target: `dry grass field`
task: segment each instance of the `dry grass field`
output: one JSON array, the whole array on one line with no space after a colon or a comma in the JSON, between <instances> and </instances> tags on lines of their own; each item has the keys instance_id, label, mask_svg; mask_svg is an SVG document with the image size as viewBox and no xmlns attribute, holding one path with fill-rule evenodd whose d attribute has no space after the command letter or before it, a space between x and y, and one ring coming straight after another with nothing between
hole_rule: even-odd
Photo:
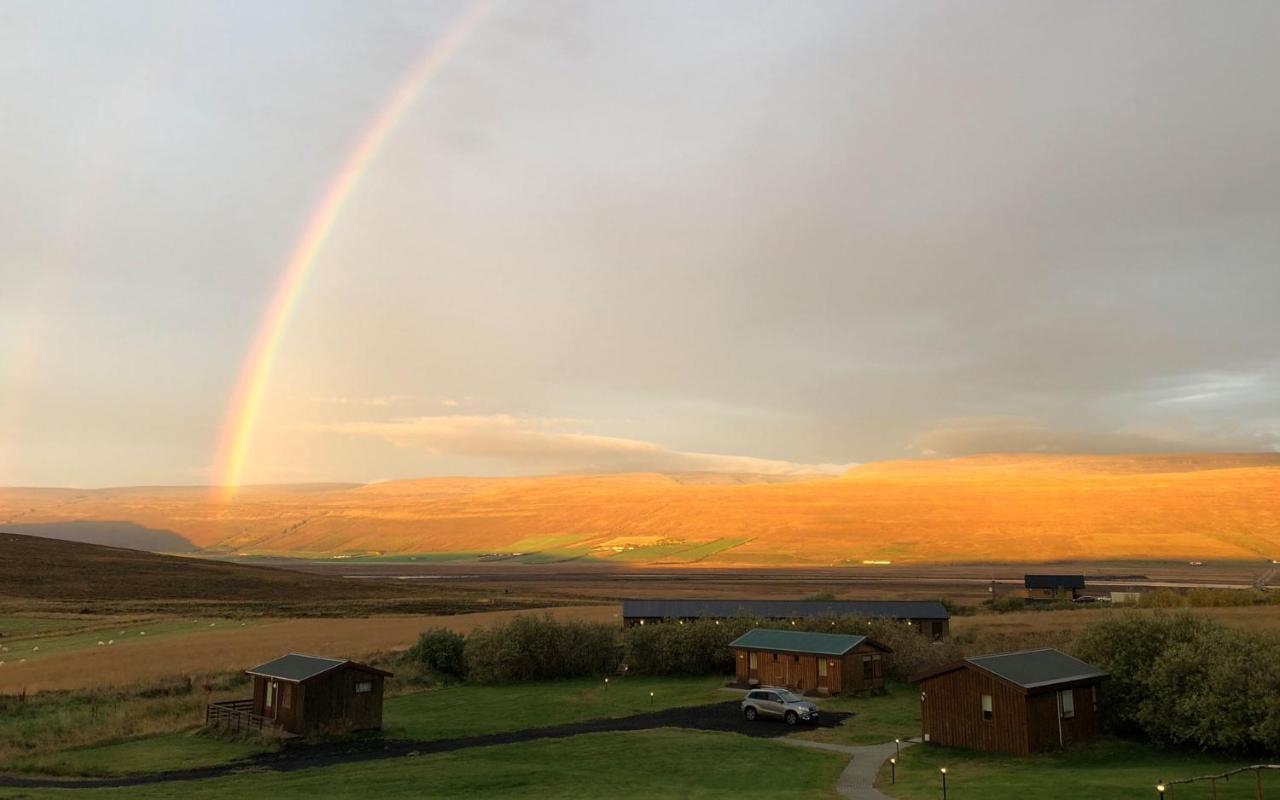
<instances>
[{"instance_id":1,"label":"dry grass field","mask_svg":"<svg viewBox=\"0 0 1280 800\"><path fill-rule=\"evenodd\" d=\"M204 675L239 671L291 651L360 659L376 653L406 648L424 631L438 626L464 632L520 614L550 614L558 618L617 622L617 605L550 608L543 610L485 612L436 616L381 616L369 618L327 618L262 621L241 627L236 621L225 621L221 627L193 626L190 634L148 638L137 636L138 624L131 625L129 638L112 647L101 647L87 640L84 646L24 662L10 660L0 667L0 694L129 685L176 676ZM9 646L15 653L20 642L36 641L14 639Z\"/></svg>"},{"instance_id":2,"label":"dry grass field","mask_svg":"<svg viewBox=\"0 0 1280 800\"><path fill-rule=\"evenodd\" d=\"M660 565L815 565L875 561L926 562L1149 558L1270 559L1280 557L1280 454L1195 456L979 456L957 459L883 462L856 467L841 477L777 482L760 477L644 474L515 478L445 478L388 482L356 487L266 487L246 489L230 504L220 504L204 488L149 488L89 490L0 489L0 524L95 519L124 520L180 533L199 546L229 552L305 555L398 554L513 554L550 561L579 558Z\"/></svg>"}]
</instances>

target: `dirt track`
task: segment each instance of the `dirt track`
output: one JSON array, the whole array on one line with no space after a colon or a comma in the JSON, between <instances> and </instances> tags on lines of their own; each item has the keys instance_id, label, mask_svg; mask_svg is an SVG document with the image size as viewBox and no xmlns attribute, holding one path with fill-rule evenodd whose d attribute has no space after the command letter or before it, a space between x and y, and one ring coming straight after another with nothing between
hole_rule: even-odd
<instances>
[{"instance_id":1,"label":"dirt track","mask_svg":"<svg viewBox=\"0 0 1280 800\"><path fill-rule=\"evenodd\" d=\"M316 745L297 744L287 746L278 752L217 766L108 778L78 779L30 778L0 775L0 788L94 788L138 786L160 783L211 779L249 770L287 772L333 766L340 764L432 754L472 748L518 743L550 738L563 738L582 734L672 728L729 732L756 737L777 738L812 726L789 727L784 722L760 720L749 724L741 717L739 700L698 706L680 707L627 717L595 720L507 732L432 741L411 740L357 739L345 742ZM853 714L828 711L818 723L819 727L836 727Z\"/></svg>"}]
</instances>

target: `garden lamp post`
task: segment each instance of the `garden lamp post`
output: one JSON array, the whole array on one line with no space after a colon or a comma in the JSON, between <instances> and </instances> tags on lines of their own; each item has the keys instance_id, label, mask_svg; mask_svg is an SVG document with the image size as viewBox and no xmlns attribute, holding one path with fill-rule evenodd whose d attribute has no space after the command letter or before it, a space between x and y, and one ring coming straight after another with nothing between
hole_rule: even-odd
<instances>
[{"instance_id":1,"label":"garden lamp post","mask_svg":"<svg viewBox=\"0 0 1280 800\"><path fill-rule=\"evenodd\" d=\"M900 757L900 738L895 736L895 758Z\"/></svg>"},{"instance_id":2,"label":"garden lamp post","mask_svg":"<svg viewBox=\"0 0 1280 800\"><path fill-rule=\"evenodd\" d=\"M942 778L942 794L943 800L947 800L947 768L943 766L940 770Z\"/></svg>"},{"instance_id":3,"label":"garden lamp post","mask_svg":"<svg viewBox=\"0 0 1280 800\"><path fill-rule=\"evenodd\" d=\"M892 757L889 759L891 767L891 784L896 784L896 757Z\"/></svg>"},{"instance_id":4,"label":"garden lamp post","mask_svg":"<svg viewBox=\"0 0 1280 800\"><path fill-rule=\"evenodd\" d=\"M652 690L650 693L651 704L651 708L653 706L655 693Z\"/></svg>"},{"instance_id":5,"label":"garden lamp post","mask_svg":"<svg viewBox=\"0 0 1280 800\"><path fill-rule=\"evenodd\" d=\"M607 676L605 679L604 677L605 691L608 691L609 679Z\"/></svg>"},{"instance_id":6,"label":"garden lamp post","mask_svg":"<svg viewBox=\"0 0 1280 800\"><path fill-rule=\"evenodd\" d=\"M1166 785L1162 781L1155 786L1159 796L1159 800L1165 800Z\"/></svg>"}]
</instances>

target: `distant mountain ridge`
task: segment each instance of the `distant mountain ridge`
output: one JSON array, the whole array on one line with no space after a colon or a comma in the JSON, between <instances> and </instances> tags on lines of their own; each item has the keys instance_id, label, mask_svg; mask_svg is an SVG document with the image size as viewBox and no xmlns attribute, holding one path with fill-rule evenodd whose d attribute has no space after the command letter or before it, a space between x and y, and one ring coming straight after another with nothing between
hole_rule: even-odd
<instances>
[{"instance_id":1,"label":"distant mountain ridge","mask_svg":"<svg viewBox=\"0 0 1280 800\"><path fill-rule=\"evenodd\" d=\"M992 455L867 463L836 477L786 478L706 473L668 475L655 473L487 478L431 478L326 487L246 487L225 505L207 488L0 489L0 524L112 519L175 532L207 551L308 556L424 554L463 554L553 561L584 558L630 563L755 565L925 561L1181 558L1280 558L1280 454L1194 454L1146 455Z\"/></svg>"}]
</instances>

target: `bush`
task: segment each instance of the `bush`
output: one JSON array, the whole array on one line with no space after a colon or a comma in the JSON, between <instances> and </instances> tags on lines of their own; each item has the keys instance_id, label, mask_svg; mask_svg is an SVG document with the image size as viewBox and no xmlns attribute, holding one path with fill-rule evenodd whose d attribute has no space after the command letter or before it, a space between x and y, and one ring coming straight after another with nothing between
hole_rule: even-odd
<instances>
[{"instance_id":1,"label":"bush","mask_svg":"<svg viewBox=\"0 0 1280 800\"><path fill-rule=\"evenodd\" d=\"M1130 612L1093 624L1082 633L1073 648L1078 656L1112 673L1105 687L1107 725L1121 733L1139 733L1157 742L1239 752L1280 750L1280 705L1274 701L1280 694L1280 642L1268 637L1230 629L1215 621L1184 612L1176 614L1160 613L1149 617Z\"/></svg>"},{"instance_id":2,"label":"bush","mask_svg":"<svg viewBox=\"0 0 1280 800\"><path fill-rule=\"evenodd\" d=\"M617 633L611 624L574 621L556 621L548 615L541 618L520 615L505 623L474 631L466 640L464 655L469 680L479 683L496 683L578 677L604 674L617 668L618 660Z\"/></svg>"},{"instance_id":3,"label":"bush","mask_svg":"<svg viewBox=\"0 0 1280 800\"><path fill-rule=\"evenodd\" d=\"M740 617L721 621L705 619L681 623L676 622L630 627L625 634L628 670L639 674L660 675L683 675L726 674L734 671L733 657L728 644L739 636L757 625L755 620Z\"/></svg>"},{"instance_id":4,"label":"bush","mask_svg":"<svg viewBox=\"0 0 1280 800\"><path fill-rule=\"evenodd\" d=\"M464 635L444 628L436 628L421 634L418 640L407 652L406 656L424 670L438 676L460 679L466 678L467 668L464 654L466 639Z\"/></svg>"},{"instance_id":5,"label":"bush","mask_svg":"<svg viewBox=\"0 0 1280 800\"><path fill-rule=\"evenodd\" d=\"M1139 595L1138 606L1142 608L1178 608L1186 605L1186 600L1183 595L1168 589L1163 589L1152 592L1144 592Z\"/></svg>"},{"instance_id":6,"label":"bush","mask_svg":"<svg viewBox=\"0 0 1280 800\"><path fill-rule=\"evenodd\" d=\"M986 602L992 610L997 613L1006 613L1027 610L1028 606L1024 598L1016 595L1005 595L993 598Z\"/></svg>"}]
</instances>

